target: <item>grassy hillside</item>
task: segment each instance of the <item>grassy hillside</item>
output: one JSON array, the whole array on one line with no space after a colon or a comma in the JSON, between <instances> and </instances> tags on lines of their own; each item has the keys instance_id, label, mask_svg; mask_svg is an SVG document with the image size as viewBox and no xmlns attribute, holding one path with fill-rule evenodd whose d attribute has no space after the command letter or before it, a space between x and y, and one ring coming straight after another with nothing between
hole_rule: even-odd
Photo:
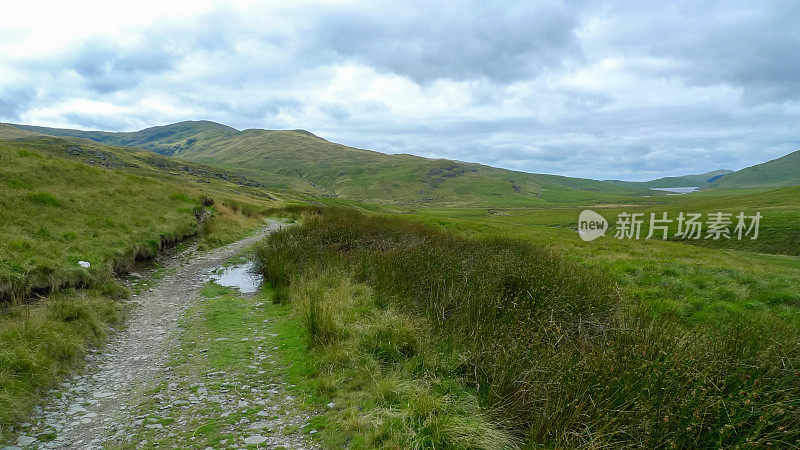
<instances>
[{"instance_id":1,"label":"grassy hillside","mask_svg":"<svg viewBox=\"0 0 800 450\"><path fill-rule=\"evenodd\" d=\"M769 187L792 186L800 185L800 151L796 151L783 157L750 167L741 170L724 176L715 181L712 185L715 188L737 188L760 187Z\"/></svg>"},{"instance_id":2,"label":"grassy hillside","mask_svg":"<svg viewBox=\"0 0 800 450\"><path fill-rule=\"evenodd\" d=\"M19 128L38 133L60 137L82 137L113 145L138 147L148 149L168 156L187 148L198 139L207 140L222 136L229 136L238 132L234 128L208 121L194 121L175 124L167 126L153 127L136 132L119 132L87 131L68 129L61 129L24 125L13 125Z\"/></svg>"},{"instance_id":3,"label":"grassy hillside","mask_svg":"<svg viewBox=\"0 0 800 450\"><path fill-rule=\"evenodd\" d=\"M620 186L600 181L518 172L450 160L434 160L408 155L391 155L335 144L302 130L274 131L253 129L238 132L225 126L208 122L183 122L178 124L152 128L133 133L86 132L21 126L25 128L52 135L85 137L107 143L138 146L187 160L223 168L240 173L247 177L275 188L291 189L315 195L338 196L354 199L404 204L477 205L538 205L590 201L620 202L632 196L652 194L642 187Z\"/></svg>"},{"instance_id":4,"label":"grassy hillside","mask_svg":"<svg viewBox=\"0 0 800 450\"><path fill-rule=\"evenodd\" d=\"M686 187L697 187L701 188L709 187L714 181L723 176L734 172L730 170L716 170L701 174L670 177L666 177L644 182L632 182L616 180L606 180L611 183L623 186L634 186L646 188L663 188Z\"/></svg>"},{"instance_id":5,"label":"grassy hillside","mask_svg":"<svg viewBox=\"0 0 800 450\"><path fill-rule=\"evenodd\" d=\"M222 242L221 234L230 238L245 228L257 226L258 220L240 214L244 210L251 212L276 203L276 199L253 181L222 170L171 160L149 152L115 148L84 139L64 139L38 135L0 125L0 207L3 212L0 224L0 299L23 298L32 293L44 293L67 286L90 286L107 279L110 275L128 269L135 260L152 256L165 244L196 233L200 216L212 215L205 227L209 231L216 221L217 235L207 237ZM200 200L205 197L215 198L219 202L204 212ZM90 262L90 268L79 267L78 261Z\"/></svg>"},{"instance_id":6,"label":"grassy hillside","mask_svg":"<svg viewBox=\"0 0 800 450\"><path fill-rule=\"evenodd\" d=\"M113 145L145 148L161 154L229 170L272 188L292 190L314 196L339 197L358 200L407 205L514 207L535 206L544 207L555 204L608 203L629 203L644 195L664 195L649 188L697 186L701 188L762 188L800 185L800 152L738 171L718 170L701 174L662 178L645 182L602 181L518 172L451 160L435 160L408 155L392 155L335 144L301 129L280 131L253 129L241 131L210 121L194 121L149 128L136 132L111 132L59 129L21 125L13 126L47 135L81 137Z\"/></svg>"},{"instance_id":7,"label":"grassy hillside","mask_svg":"<svg viewBox=\"0 0 800 450\"><path fill-rule=\"evenodd\" d=\"M163 241L175 241L198 230L195 212L200 210L199 198L188 191L143 177L124 174L64 159L17 144L0 143L0 205L3 215L0 231L0 294L5 298L13 296L22 297L32 292L46 292L66 286L92 285L141 255L157 252ZM82 260L91 263L91 268L82 268L77 263Z\"/></svg>"}]
</instances>

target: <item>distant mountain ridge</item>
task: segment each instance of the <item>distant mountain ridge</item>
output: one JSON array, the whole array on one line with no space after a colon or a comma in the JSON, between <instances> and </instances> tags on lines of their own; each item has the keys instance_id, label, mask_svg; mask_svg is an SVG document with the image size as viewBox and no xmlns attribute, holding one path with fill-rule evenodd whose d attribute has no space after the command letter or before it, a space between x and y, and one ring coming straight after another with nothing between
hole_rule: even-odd
<instances>
[{"instance_id":1,"label":"distant mountain ridge","mask_svg":"<svg viewBox=\"0 0 800 450\"><path fill-rule=\"evenodd\" d=\"M692 187L707 188L718 179L733 172L732 170L716 170L700 174L658 178L658 179L642 182L634 182L618 180L605 180L609 182L620 185L633 185L648 188L663 188Z\"/></svg>"},{"instance_id":2,"label":"distant mountain ridge","mask_svg":"<svg viewBox=\"0 0 800 450\"><path fill-rule=\"evenodd\" d=\"M114 132L59 129L26 125L12 125L18 128L52 136L88 138L105 144L143 148L168 156L233 171L273 188L288 189L313 195L408 204L484 205L523 206L568 202L593 201L603 202L633 196L655 195L651 189L696 186L703 189L754 187L775 187L800 185L800 152L739 171L717 170L701 174L662 178L644 182L613 180L602 181L514 171L465 162L441 159L431 159L405 154L392 155L350 147L328 141L305 130L272 130L254 129L240 130L210 121L187 121L130 132Z\"/></svg>"},{"instance_id":3,"label":"distant mountain ridge","mask_svg":"<svg viewBox=\"0 0 800 450\"><path fill-rule=\"evenodd\" d=\"M12 124L16 127L33 132L59 137L81 137L112 145L139 147L154 151L166 156L171 156L189 147L199 139L211 139L235 135L240 130L211 121L188 121L169 125L152 127L134 132L113 132L50 128L37 126Z\"/></svg>"},{"instance_id":4,"label":"distant mountain ridge","mask_svg":"<svg viewBox=\"0 0 800 450\"><path fill-rule=\"evenodd\" d=\"M234 171L273 188L289 189L314 195L406 204L486 205L525 206L573 201L616 201L623 197L646 195L647 190L637 186L621 186L601 181L513 171L471 163L440 159L436 160L404 154L392 155L333 143L304 130L271 130L251 129L240 131L224 125L206 121L194 121L149 128L136 132L113 132L55 129L23 125L14 125L23 129L49 135L81 137L113 145L139 147L172 157Z\"/></svg>"}]
</instances>

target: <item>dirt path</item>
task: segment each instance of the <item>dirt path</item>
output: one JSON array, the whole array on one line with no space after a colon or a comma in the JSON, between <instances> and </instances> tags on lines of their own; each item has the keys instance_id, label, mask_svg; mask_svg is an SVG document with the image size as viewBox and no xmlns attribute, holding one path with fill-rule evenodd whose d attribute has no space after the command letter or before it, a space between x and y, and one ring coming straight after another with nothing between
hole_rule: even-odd
<instances>
[{"instance_id":1,"label":"dirt path","mask_svg":"<svg viewBox=\"0 0 800 450\"><path fill-rule=\"evenodd\" d=\"M213 270L254 243L268 233L276 230L282 225L278 222L270 222L263 232L251 237L209 252L196 254L190 250L170 259L165 265L166 276L154 287L131 300L139 304L128 313L125 330L116 334L103 351L89 355L86 371L63 383L50 404L35 414L30 432L20 438L18 445L45 448L87 448L122 445L130 427L137 420L132 415L134 397L141 394L141 388L163 380L174 380L169 363L170 354L177 345L177 325L188 308L197 301L201 289Z\"/></svg>"}]
</instances>

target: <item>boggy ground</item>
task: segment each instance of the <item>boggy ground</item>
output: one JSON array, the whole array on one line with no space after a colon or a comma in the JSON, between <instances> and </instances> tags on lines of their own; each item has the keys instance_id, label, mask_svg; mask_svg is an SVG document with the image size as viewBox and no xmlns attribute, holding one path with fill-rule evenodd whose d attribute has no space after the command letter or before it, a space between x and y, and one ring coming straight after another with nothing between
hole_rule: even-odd
<instances>
[{"instance_id":1,"label":"boggy ground","mask_svg":"<svg viewBox=\"0 0 800 450\"><path fill-rule=\"evenodd\" d=\"M166 260L162 279L133 298L125 329L117 333L103 350L88 355L85 371L64 381L44 407L37 410L28 427L16 442L17 446L47 448L150 447L277 447L301 448L311 446L306 443L309 416L296 410L294 399L286 393L271 327L270 311L261 308L265 302L256 295L243 295L207 283L211 272L282 224L271 221L262 233L218 249L199 254L190 249Z\"/></svg>"}]
</instances>

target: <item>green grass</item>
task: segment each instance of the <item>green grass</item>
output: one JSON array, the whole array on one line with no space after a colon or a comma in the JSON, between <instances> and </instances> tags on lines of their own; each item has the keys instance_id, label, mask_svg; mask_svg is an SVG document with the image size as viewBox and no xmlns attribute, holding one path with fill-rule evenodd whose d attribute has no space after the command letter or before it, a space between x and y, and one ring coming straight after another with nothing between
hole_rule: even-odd
<instances>
[{"instance_id":1,"label":"green grass","mask_svg":"<svg viewBox=\"0 0 800 450\"><path fill-rule=\"evenodd\" d=\"M264 224L263 216L261 212L246 212L239 210L234 210L223 203L214 206L213 212L204 222L200 230L201 240L198 247L203 250L220 246L243 239Z\"/></svg>"},{"instance_id":2,"label":"green grass","mask_svg":"<svg viewBox=\"0 0 800 450\"><path fill-rule=\"evenodd\" d=\"M197 166L184 166L185 172L174 173L166 158L91 143L26 135L0 141L0 209L3 213L0 226L0 302L25 298L34 293L45 293L68 286L90 286L130 269L136 262L149 259L164 247L201 231L201 248L211 248L239 239L262 224L263 211L278 201L261 189L246 185L247 181L218 171ZM198 229L198 217L201 213L207 216L202 228ZM0 137L7 136L8 127L0 127ZM90 268L79 267L78 261L90 262Z\"/></svg>"},{"instance_id":3,"label":"green grass","mask_svg":"<svg viewBox=\"0 0 800 450\"><path fill-rule=\"evenodd\" d=\"M670 240L692 245L798 256L800 252L800 187L788 187L773 190L761 189L752 191L732 190L713 190L685 195L643 199L635 203L617 204L597 204L581 206L562 206L550 208L429 208L409 209L408 212L434 225L459 227L466 232L497 232L535 239L552 244L581 243L576 233L578 216L583 209L592 209L605 217L612 228L598 242L614 241L615 225L618 215L623 212L643 214L642 241L648 234L650 213L656 214L658 219L665 211L673 222L670 226ZM719 239L680 240L674 237L677 227L675 221L680 213L702 213L704 222L710 213L722 212L732 214L734 224L737 213L743 212L749 216L758 212L762 215L758 239ZM626 238L624 245L637 245ZM703 235L708 230L704 227Z\"/></svg>"},{"instance_id":4,"label":"green grass","mask_svg":"<svg viewBox=\"0 0 800 450\"><path fill-rule=\"evenodd\" d=\"M198 344L206 347L204 354L198 357L204 359L203 364L212 369L221 370L241 371L250 363L249 356L255 343L241 339L252 337L251 328L263 314L255 314L259 311L252 307L252 301L240 297L235 290L209 282L200 292L206 299L190 313L199 315L189 333L183 337L187 343L183 349L187 353L199 353ZM209 335L225 337L219 340L209 339ZM181 354L178 358L185 358Z\"/></svg>"},{"instance_id":5,"label":"green grass","mask_svg":"<svg viewBox=\"0 0 800 450\"><path fill-rule=\"evenodd\" d=\"M720 251L661 241L634 249L583 247L596 259L582 262L563 257L558 249L548 250L519 240L461 238L400 219L363 216L353 212L337 210L306 216L303 225L272 235L257 252L264 274L273 283L291 285L291 300L299 312L312 346L329 360L319 381L328 387L357 393L351 404L369 408L376 392L391 394L407 383L414 389L427 384L396 367L419 364L437 379L467 387L482 412L531 445L560 446L635 446L722 447L738 445L798 445L800 441L798 364L799 360L797 308L780 297L762 307L750 307L751 298L723 285L713 289L716 303L706 310L692 311L692 305L705 304L702 298L691 301L671 296L670 279L685 283L687 292L702 292L717 273L683 274L679 256L705 258ZM391 367L385 389L362 383L351 386L336 379L338 374L368 370L372 366ZM408 416L387 423L382 443L414 434L401 427ZM637 262L647 260L655 250L673 255L673 267L654 262L640 274ZM363 293L341 294L346 279L368 286L375 297L364 306ZM727 276L757 289L758 277L728 268ZM439 365L417 356L422 348L435 355L433 361L453 358L459 363ZM622 272L637 277L628 285L615 283ZM636 294L666 281L663 290ZM787 276L797 276L788 259ZM355 424L350 435L364 437ZM365 354L378 363L360 361ZM626 252L631 266L623 267ZM785 257L774 257L775 267ZM324 281L332 273L335 281Z\"/></svg>"},{"instance_id":6,"label":"green grass","mask_svg":"<svg viewBox=\"0 0 800 450\"><path fill-rule=\"evenodd\" d=\"M0 443L9 436L11 426L24 419L38 400L42 388L56 384L62 376L81 360L88 347L102 345L110 326L114 326L120 319L121 308L119 303L94 291L84 298L78 299L68 293L57 294L34 305L17 306L3 310L0 314Z\"/></svg>"},{"instance_id":7,"label":"green grass","mask_svg":"<svg viewBox=\"0 0 800 450\"><path fill-rule=\"evenodd\" d=\"M355 283L342 274L306 275L292 285L291 302L292 318L283 322L278 335L289 344L282 346L285 359L294 361L290 379L314 406L325 408L324 414L316 417L305 429L317 429L322 443L326 448L503 448L515 445L514 438L481 413L476 395L464 385L446 376L459 363L436 352L429 330L415 317L390 309L376 307L377 298L367 285Z\"/></svg>"},{"instance_id":8,"label":"green grass","mask_svg":"<svg viewBox=\"0 0 800 450\"><path fill-rule=\"evenodd\" d=\"M3 217L0 232L0 295L3 299L22 298L34 292L47 292L68 286L90 286L131 267L135 260L154 256L165 243L175 242L197 231L195 212L201 208L198 198L176 186L139 176L130 175L67 160L20 145L6 142L0 144L0 209ZM88 261L92 266L87 269L79 266L77 261Z\"/></svg>"},{"instance_id":9,"label":"green grass","mask_svg":"<svg viewBox=\"0 0 800 450\"><path fill-rule=\"evenodd\" d=\"M307 431L298 426L282 427L267 425L259 429L249 428L249 424L294 416L304 413L292 399L270 394L271 387L300 382L308 355L301 336L293 332L295 325L286 306L272 303L270 299L274 292L267 286L256 296L242 296L236 290L208 282L201 291L203 298L189 308L179 324L179 345L171 351L170 371L177 375L169 383L157 379L145 388L133 408L137 417L148 417L146 421L132 424L126 431L126 439L121 448L137 447L152 448L220 447L241 446L245 437L253 434L306 433L319 426L320 419L312 420ZM249 402L246 407L231 406L224 398ZM289 394L303 396L301 388L295 384ZM147 429L149 423L162 423L165 429ZM209 396L195 403L191 399L205 395Z\"/></svg>"},{"instance_id":10,"label":"green grass","mask_svg":"<svg viewBox=\"0 0 800 450\"><path fill-rule=\"evenodd\" d=\"M797 257L754 253L747 251L706 247L680 242L653 240L646 241L618 240L612 237L604 237L590 243L581 242L574 229L579 210L567 210L530 212L518 211L502 216L488 214L484 211L436 211L418 211L418 218L439 228L465 236L493 236L502 235L546 245L568 259L601 270L614 280L625 297L646 307L670 313L689 324L714 320L727 320L731 315L746 314L753 311L797 321L797 308L800 304L800 294L795 287L800 285L800 262Z\"/></svg>"}]
</instances>

